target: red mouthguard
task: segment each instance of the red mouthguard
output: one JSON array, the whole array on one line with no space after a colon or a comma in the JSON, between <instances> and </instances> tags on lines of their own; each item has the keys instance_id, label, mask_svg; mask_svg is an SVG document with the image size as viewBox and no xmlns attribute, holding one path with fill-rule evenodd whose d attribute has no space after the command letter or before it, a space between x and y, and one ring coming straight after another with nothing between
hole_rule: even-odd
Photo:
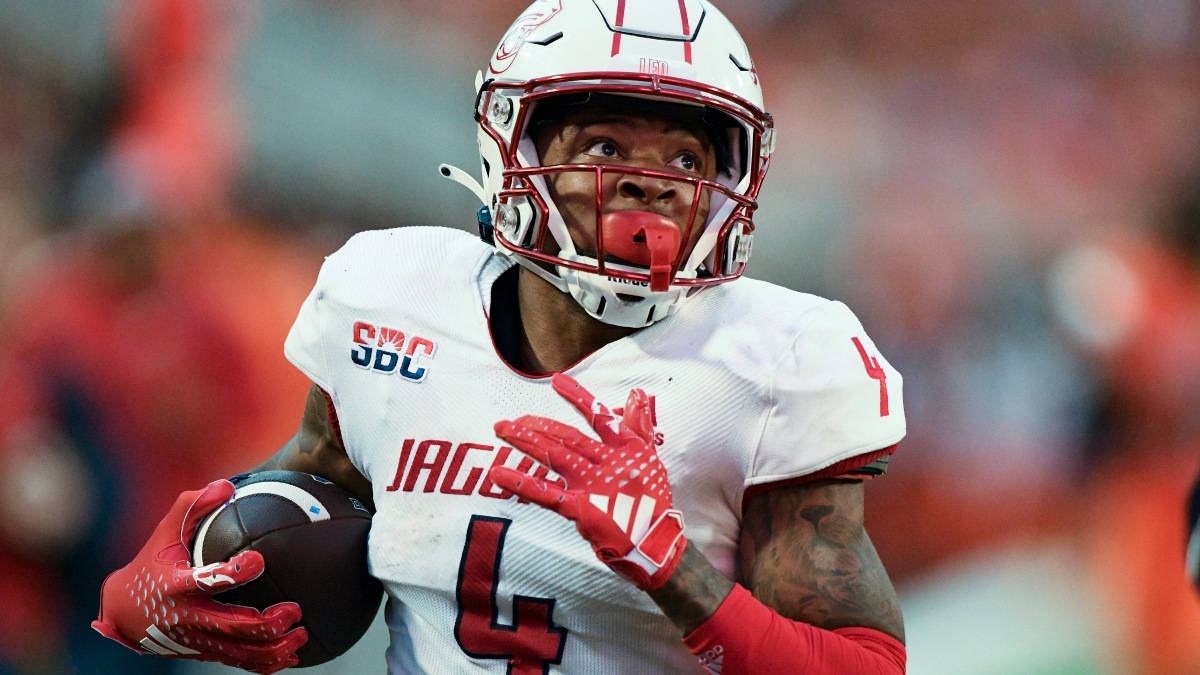
<instances>
[{"instance_id":1,"label":"red mouthguard","mask_svg":"<svg viewBox=\"0 0 1200 675\"><path fill-rule=\"evenodd\" d=\"M644 211L623 210L604 214L601 221L604 254L610 254L634 264L647 265L650 270L650 289L655 292L667 291L672 275L672 267L680 246L680 231L676 224L665 216Z\"/></svg>"}]
</instances>

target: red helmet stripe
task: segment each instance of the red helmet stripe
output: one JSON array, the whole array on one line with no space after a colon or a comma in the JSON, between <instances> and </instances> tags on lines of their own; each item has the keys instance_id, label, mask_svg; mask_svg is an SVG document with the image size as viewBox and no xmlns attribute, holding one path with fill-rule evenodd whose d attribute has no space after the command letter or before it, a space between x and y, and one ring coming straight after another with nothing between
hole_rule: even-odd
<instances>
[{"instance_id":1,"label":"red helmet stripe","mask_svg":"<svg viewBox=\"0 0 1200 675\"><path fill-rule=\"evenodd\" d=\"M686 7L685 0L678 0L678 4L681 16L682 26L682 32L684 36L690 36L691 32ZM684 57L686 62L692 64L691 41L684 41Z\"/></svg>"},{"instance_id":2,"label":"red helmet stripe","mask_svg":"<svg viewBox=\"0 0 1200 675\"><path fill-rule=\"evenodd\" d=\"M616 22L616 29L623 27L625 8L625 0L618 0ZM611 55L615 56L620 52L621 32L615 29L613 36L612 49Z\"/></svg>"}]
</instances>

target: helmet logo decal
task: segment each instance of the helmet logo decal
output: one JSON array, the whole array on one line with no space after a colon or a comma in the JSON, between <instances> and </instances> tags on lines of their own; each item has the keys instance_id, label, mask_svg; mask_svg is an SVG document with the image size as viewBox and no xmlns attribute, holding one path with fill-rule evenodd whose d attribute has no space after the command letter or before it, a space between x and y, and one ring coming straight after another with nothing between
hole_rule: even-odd
<instances>
[{"instance_id":1,"label":"helmet logo decal","mask_svg":"<svg viewBox=\"0 0 1200 675\"><path fill-rule=\"evenodd\" d=\"M510 67L514 58L533 32L553 19L561 10L561 0L554 0L536 5L516 20L502 40L492 58L489 69L493 74L501 74Z\"/></svg>"},{"instance_id":2,"label":"helmet logo decal","mask_svg":"<svg viewBox=\"0 0 1200 675\"><path fill-rule=\"evenodd\" d=\"M750 73L750 74L755 85L759 84L757 71L752 59L747 56L747 58L750 64L749 68L741 63L734 54L730 53L729 58L740 71Z\"/></svg>"},{"instance_id":3,"label":"helmet logo decal","mask_svg":"<svg viewBox=\"0 0 1200 675\"><path fill-rule=\"evenodd\" d=\"M669 76L669 67L668 62L644 57L640 59L640 72L660 76Z\"/></svg>"}]
</instances>

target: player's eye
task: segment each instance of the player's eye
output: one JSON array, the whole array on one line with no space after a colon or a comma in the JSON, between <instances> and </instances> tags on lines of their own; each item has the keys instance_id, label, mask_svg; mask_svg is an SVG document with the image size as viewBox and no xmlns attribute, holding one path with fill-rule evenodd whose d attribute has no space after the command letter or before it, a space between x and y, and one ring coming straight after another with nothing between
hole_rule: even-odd
<instances>
[{"instance_id":1,"label":"player's eye","mask_svg":"<svg viewBox=\"0 0 1200 675\"><path fill-rule=\"evenodd\" d=\"M619 155L618 147L612 141L606 140L599 140L592 143L584 152L589 155L607 157L615 157Z\"/></svg>"},{"instance_id":2,"label":"player's eye","mask_svg":"<svg viewBox=\"0 0 1200 675\"><path fill-rule=\"evenodd\" d=\"M690 152L684 152L671 161L670 166L676 167L691 173L700 173L702 169L702 164L699 158L694 154Z\"/></svg>"}]
</instances>

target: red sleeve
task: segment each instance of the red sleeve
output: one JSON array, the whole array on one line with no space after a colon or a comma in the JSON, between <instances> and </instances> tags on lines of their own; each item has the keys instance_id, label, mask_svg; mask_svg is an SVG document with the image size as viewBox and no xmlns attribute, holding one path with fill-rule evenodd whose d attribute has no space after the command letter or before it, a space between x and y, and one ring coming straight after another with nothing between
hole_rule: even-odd
<instances>
[{"instance_id":1,"label":"red sleeve","mask_svg":"<svg viewBox=\"0 0 1200 675\"><path fill-rule=\"evenodd\" d=\"M906 671L906 651L903 644L891 636L870 628L856 627L827 630L783 617L757 600L742 585L736 585L714 615L684 639L685 644L710 672L730 675L802 672L808 675L903 675Z\"/></svg>"}]
</instances>

